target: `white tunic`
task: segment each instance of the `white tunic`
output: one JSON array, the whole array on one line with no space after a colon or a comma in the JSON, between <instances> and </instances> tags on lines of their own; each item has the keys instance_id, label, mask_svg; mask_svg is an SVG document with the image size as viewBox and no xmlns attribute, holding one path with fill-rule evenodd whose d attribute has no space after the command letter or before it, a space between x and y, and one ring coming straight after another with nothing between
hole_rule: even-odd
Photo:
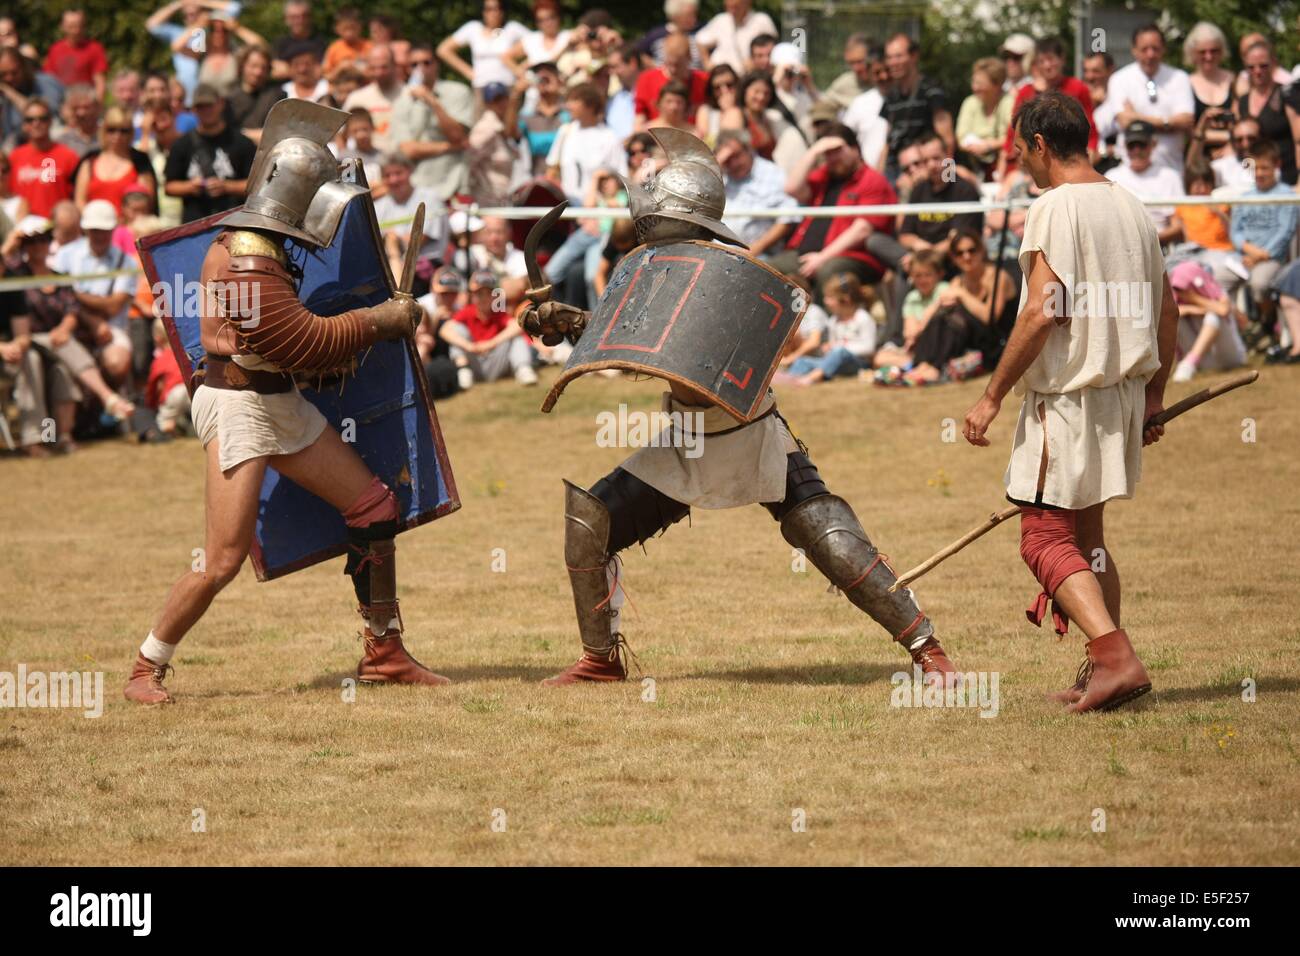
<instances>
[{"instance_id":1,"label":"white tunic","mask_svg":"<svg viewBox=\"0 0 1300 956\"><path fill-rule=\"evenodd\" d=\"M703 414L699 455L670 439L671 426L662 432L663 440L637 451L622 464L622 468L671 498L695 508L724 509L762 502L778 502L785 498L788 454L800 450L783 421L775 413L738 428L736 420L719 406L697 406L680 403L668 391L663 394L664 413ZM776 403L770 390L757 414L762 415Z\"/></svg>"},{"instance_id":2,"label":"white tunic","mask_svg":"<svg viewBox=\"0 0 1300 956\"><path fill-rule=\"evenodd\" d=\"M1163 288L1163 258L1155 229L1143 205L1122 186L1108 182L1061 185L1047 192L1030 207L1019 259L1025 274L1021 301L1027 300L1031 253L1040 251L1064 287L1054 291L1058 315L1067 315L1051 330L1047 342L1014 390L1024 398L1005 481L1011 499L1034 502L1045 438L1048 462L1041 503L1069 509L1082 509L1116 497L1131 497L1140 476L1145 384L1159 367L1157 335Z\"/></svg>"}]
</instances>

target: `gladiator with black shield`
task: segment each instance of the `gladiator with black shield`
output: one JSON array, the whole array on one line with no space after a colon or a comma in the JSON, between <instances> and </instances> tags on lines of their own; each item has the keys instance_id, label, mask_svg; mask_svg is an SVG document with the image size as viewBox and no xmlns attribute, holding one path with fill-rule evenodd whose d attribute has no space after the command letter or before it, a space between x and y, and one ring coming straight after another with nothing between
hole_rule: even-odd
<instances>
[{"instance_id":1,"label":"gladiator with black shield","mask_svg":"<svg viewBox=\"0 0 1300 956\"><path fill-rule=\"evenodd\" d=\"M645 187L625 181L639 245L619 263L603 296L591 312L553 301L535 262L530 261L529 305L518 318L525 331L551 346L568 339L575 349L542 408L549 411L567 383L585 372L613 368L653 375L670 383L662 403L672 430L693 422L701 433L686 442L668 434L640 449L587 490L566 480L564 556L574 598L582 653L576 662L542 683L553 686L626 680L627 658L622 622L621 552L664 531L696 508L715 509L762 504L779 523L783 537L906 650L926 675L946 681L956 672L910 590L888 591L896 576L845 500L830 492L803 445L792 435L768 387L782 349L806 308L802 291L764 264L744 254L745 245L721 221L726 201L722 173L711 151L694 135L667 128L651 129L669 162Z\"/></svg>"}]
</instances>

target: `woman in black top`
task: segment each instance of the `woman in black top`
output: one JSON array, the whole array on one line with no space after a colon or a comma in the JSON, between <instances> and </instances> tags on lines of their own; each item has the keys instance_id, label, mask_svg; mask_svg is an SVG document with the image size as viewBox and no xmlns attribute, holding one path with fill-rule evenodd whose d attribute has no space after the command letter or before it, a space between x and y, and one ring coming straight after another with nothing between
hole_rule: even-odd
<instances>
[{"instance_id":1,"label":"woman in black top","mask_svg":"<svg viewBox=\"0 0 1300 956\"><path fill-rule=\"evenodd\" d=\"M1184 43L1184 60L1188 68L1194 99L1194 119L1198 121L1207 109L1216 108L1230 110L1232 103L1232 88L1235 78L1232 72L1223 68L1222 64L1226 49L1227 41L1222 31L1215 25L1201 21L1193 27Z\"/></svg>"},{"instance_id":2,"label":"woman in black top","mask_svg":"<svg viewBox=\"0 0 1300 956\"><path fill-rule=\"evenodd\" d=\"M914 364L906 378L918 384L940 380L950 363L974 351L982 353L980 364L986 369L995 363L1005 337L1006 313L1011 310L1013 323L1016 291L1008 275L997 276L998 270L988 259L981 235L972 228L960 228L951 239L949 255L959 271L939 296L940 308L918 336L913 350Z\"/></svg>"},{"instance_id":3,"label":"woman in black top","mask_svg":"<svg viewBox=\"0 0 1300 956\"><path fill-rule=\"evenodd\" d=\"M1250 86L1248 92L1237 99L1235 112L1238 118L1251 117L1257 120L1261 129L1261 137L1276 142L1281 152L1282 165L1280 174L1282 181L1293 187L1297 182L1297 143L1300 139L1300 115L1273 76L1276 65L1271 45L1261 40L1247 49L1244 60L1249 76Z\"/></svg>"}]
</instances>

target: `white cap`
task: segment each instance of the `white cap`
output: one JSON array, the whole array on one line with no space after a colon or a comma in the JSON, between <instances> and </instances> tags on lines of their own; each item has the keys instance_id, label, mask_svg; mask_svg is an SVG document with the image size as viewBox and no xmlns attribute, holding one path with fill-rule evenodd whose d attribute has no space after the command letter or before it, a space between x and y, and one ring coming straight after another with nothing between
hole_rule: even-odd
<instances>
[{"instance_id":1,"label":"white cap","mask_svg":"<svg viewBox=\"0 0 1300 956\"><path fill-rule=\"evenodd\" d=\"M451 233L462 234L466 232L473 233L482 229L484 224L482 219L476 216L471 217L463 210L456 210L449 215L449 226Z\"/></svg>"},{"instance_id":2,"label":"white cap","mask_svg":"<svg viewBox=\"0 0 1300 956\"><path fill-rule=\"evenodd\" d=\"M41 235L51 231L53 227L51 220L39 215L30 214L23 217L17 224L15 228L18 234L23 237L29 237Z\"/></svg>"},{"instance_id":3,"label":"white cap","mask_svg":"<svg viewBox=\"0 0 1300 956\"><path fill-rule=\"evenodd\" d=\"M1000 49L1009 51L1024 57L1035 50L1035 43L1033 38L1023 33L1013 33L1007 37Z\"/></svg>"},{"instance_id":4,"label":"white cap","mask_svg":"<svg viewBox=\"0 0 1300 956\"><path fill-rule=\"evenodd\" d=\"M792 43L782 42L775 45L771 52L771 63L773 67L786 66L804 66L803 52Z\"/></svg>"},{"instance_id":5,"label":"white cap","mask_svg":"<svg viewBox=\"0 0 1300 956\"><path fill-rule=\"evenodd\" d=\"M83 210L80 223L82 230L114 230L118 224L118 214L112 203L107 200L98 199L87 203Z\"/></svg>"}]
</instances>

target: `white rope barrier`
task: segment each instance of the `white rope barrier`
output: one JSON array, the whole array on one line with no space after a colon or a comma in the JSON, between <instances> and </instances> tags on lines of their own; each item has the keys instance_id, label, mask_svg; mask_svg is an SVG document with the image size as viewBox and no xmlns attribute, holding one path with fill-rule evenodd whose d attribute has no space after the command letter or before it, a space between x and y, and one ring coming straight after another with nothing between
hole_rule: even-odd
<instances>
[{"instance_id":1,"label":"white rope barrier","mask_svg":"<svg viewBox=\"0 0 1300 956\"><path fill-rule=\"evenodd\" d=\"M796 206L777 209L727 209L724 219L759 218L827 218L938 213L958 214L1000 212L1028 208L1036 200L1024 198L1011 200L950 203L894 204L823 207ZM1147 207L1192 206L1265 206L1300 205L1300 194L1293 193L1285 195L1259 196L1189 196L1139 199ZM68 286L84 280L139 275L139 269L123 269L118 271L73 275L50 274L41 276L14 278L0 278L0 292L21 290L43 286ZM534 220L549 212L551 207L481 207L471 206L452 206L453 211L466 212L473 216L500 218L511 220ZM631 216L628 208L587 207L567 209L560 218L568 220L591 218L623 219ZM380 228L384 230L410 223L413 217L381 221Z\"/></svg>"}]
</instances>

